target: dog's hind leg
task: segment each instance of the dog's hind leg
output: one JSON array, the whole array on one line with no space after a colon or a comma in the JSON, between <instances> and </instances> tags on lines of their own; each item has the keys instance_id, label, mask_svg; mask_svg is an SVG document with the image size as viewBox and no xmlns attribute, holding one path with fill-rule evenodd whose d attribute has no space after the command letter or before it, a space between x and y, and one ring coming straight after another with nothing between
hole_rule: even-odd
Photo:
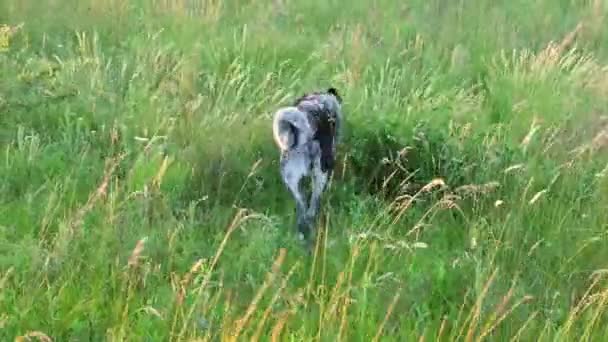
<instances>
[{"instance_id":1,"label":"dog's hind leg","mask_svg":"<svg viewBox=\"0 0 608 342\"><path fill-rule=\"evenodd\" d=\"M329 178L329 172L324 172L321 167L321 163L318 158L313 165L312 174L312 192L310 202L310 206L307 213L310 221L314 223L320 211L321 199L322 195L326 188Z\"/></svg>"},{"instance_id":2,"label":"dog's hind leg","mask_svg":"<svg viewBox=\"0 0 608 342\"><path fill-rule=\"evenodd\" d=\"M304 240L308 240L310 233L310 223L307 216L307 208L306 201L300 190L300 182L304 176L306 176L308 172L305 161L303 158L296 157L291 159L287 158L281 161L281 174L283 181L295 200L296 204L296 212L297 230L301 239Z\"/></svg>"}]
</instances>

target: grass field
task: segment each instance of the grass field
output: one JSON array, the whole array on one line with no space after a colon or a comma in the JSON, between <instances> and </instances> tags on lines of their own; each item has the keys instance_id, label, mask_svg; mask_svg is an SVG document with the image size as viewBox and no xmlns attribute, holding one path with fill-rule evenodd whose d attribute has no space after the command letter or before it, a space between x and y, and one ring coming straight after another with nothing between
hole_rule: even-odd
<instances>
[{"instance_id":1,"label":"grass field","mask_svg":"<svg viewBox=\"0 0 608 342\"><path fill-rule=\"evenodd\" d=\"M398 1L286 0L262 1L205 0L44 0L0 1L0 23L8 24L9 45L0 53L0 341L173 341L218 340L336 341L604 341L608 337L608 3L602 0L424 0ZM343 93L346 124L337 172L325 197L317 251L310 258L294 238L294 204L278 177L277 156L270 130L272 112L298 94L332 85Z\"/></svg>"}]
</instances>

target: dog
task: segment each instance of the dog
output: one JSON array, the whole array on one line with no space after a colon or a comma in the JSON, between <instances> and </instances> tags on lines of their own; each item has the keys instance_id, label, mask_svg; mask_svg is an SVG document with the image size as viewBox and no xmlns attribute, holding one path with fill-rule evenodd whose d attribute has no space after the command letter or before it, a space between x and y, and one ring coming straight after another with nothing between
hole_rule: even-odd
<instances>
[{"instance_id":1,"label":"dog","mask_svg":"<svg viewBox=\"0 0 608 342\"><path fill-rule=\"evenodd\" d=\"M281 108L275 112L272 126L274 140L280 151L280 173L283 183L292 195L296 205L296 228L299 239L311 243L311 237L314 223L319 213L321 197L326 189L328 181L334 168L336 152L336 146L341 139L342 117L342 99L336 88L332 87L325 91L307 93L295 100L291 106ZM300 182L305 177L310 177L312 181L312 191L309 206L300 188Z\"/></svg>"}]
</instances>

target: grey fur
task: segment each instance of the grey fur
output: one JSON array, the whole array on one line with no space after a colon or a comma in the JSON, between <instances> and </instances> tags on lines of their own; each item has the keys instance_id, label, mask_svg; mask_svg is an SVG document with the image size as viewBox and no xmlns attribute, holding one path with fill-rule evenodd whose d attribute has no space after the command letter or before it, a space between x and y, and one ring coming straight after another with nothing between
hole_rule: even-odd
<instances>
[{"instance_id":1,"label":"grey fur","mask_svg":"<svg viewBox=\"0 0 608 342\"><path fill-rule=\"evenodd\" d=\"M280 152L280 174L285 185L293 197L296 203L297 230L301 239L306 240L310 243L311 233L320 209L321 198L333 170L337 144L341 139L342 119L341 97L334 88L330 88L326 91L307 94L297 99L292 106L284 107L278 110L275 114L273 122L273 135ZM312 191L309 206L300 188L300 181L305 177L312 177Z\"/></svg>"}]
</instances>

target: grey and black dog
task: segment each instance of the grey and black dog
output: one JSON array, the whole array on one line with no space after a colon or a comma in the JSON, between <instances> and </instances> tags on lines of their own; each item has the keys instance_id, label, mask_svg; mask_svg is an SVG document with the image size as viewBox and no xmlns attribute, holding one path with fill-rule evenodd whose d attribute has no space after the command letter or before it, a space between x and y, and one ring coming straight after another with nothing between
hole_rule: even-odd
<instances>
[{"instance_id":1,"label":"grey and black dog","mask_svg":"<svg viewBox=\"0 0 608 342\"><path fill-rule=\"evenodd\" d=\"M280 151L280 173L283 181L296 202L297 230L299 238L310 244L313 226L319 212L321 198L334 167L336 151L336 144L340 141L342 122L342 100L336 89L332 87L322 92L314 92L306 94L296 100L292 106L280 108L275 114L273 122L273 133L274 139ZM312 191L309 206L305 197L300 188L300 183L303 178L308 176L312 179Z\"/></svg>"}]
</instances>

